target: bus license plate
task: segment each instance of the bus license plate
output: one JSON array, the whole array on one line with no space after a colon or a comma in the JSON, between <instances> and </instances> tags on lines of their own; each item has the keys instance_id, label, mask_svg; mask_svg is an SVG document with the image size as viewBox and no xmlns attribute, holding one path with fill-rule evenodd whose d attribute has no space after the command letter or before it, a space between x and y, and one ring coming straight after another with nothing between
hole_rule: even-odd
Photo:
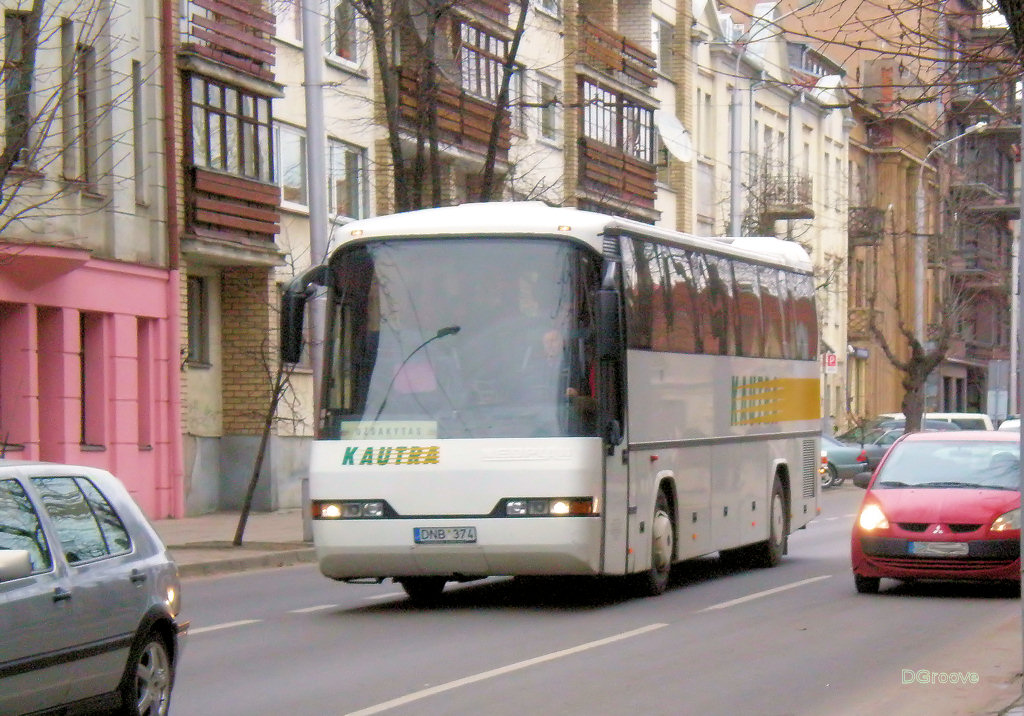
<instances>
[{"instance_id":1,"label":"bus license plate","mask_svg":"<svg viewBox=\"0 0 1024 716\"><path fill-rule=\"evenodd\" d=\"M917 556L948 557L967 556L969 553L969 545L964 542L910 542L909 547L910 554Z\"/></svg>"},{"instance_id":2,"label":"bus license plate","mask_svg":"<svg viewBox=\"0 0 1024 716\"><path fill-rule=\"evenodd\" d=\"M443 543L475 543L477 539L476 528L471 526L464 527L419 527L413 529L415 543L420 544Z\"/></svg>"}]
</instances>

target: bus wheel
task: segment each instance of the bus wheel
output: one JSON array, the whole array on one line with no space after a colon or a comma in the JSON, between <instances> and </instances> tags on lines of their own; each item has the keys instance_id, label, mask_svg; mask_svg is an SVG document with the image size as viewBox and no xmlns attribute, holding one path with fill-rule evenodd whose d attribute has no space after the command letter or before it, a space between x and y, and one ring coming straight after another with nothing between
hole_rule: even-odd
<instances>
[{"instance_id":1,"label":"bus wheel","mask_svg":"<svg viewBox=\"0 0 1024 716\"><path fill-rule=\"evenodd\" d=\"M443 577L407 577L398 580L411 601L420 605L427 605L436 603L440 598L447 580Z\"/></svg>"},{"instance_id":2,"label":"bus wheel","mask_svg":"<svg viewBox=\"0 0 1024 716\"><path fill-rule=\"evenodd\" d=\"M667 496L663 490L659 490L651 525L651 567L639 576L639 588L642 595L655 596L663 593L668 585L674 554L674 524Z\"/></svg>"},{"instance_id":3,"label":"bus wheel","mask_svg":"<svg viewBox=\"0 0 1024 716\"><path fill-rule=\"evenodd\" d=\"M768 540L753 546L751 551L752 565L758 567L773 567L779 564L786 549L788 529L788 507L784 491L780 480L777 475L774 480L771 498L769 518L770 531Z\"/></svg>"}]
</instances>

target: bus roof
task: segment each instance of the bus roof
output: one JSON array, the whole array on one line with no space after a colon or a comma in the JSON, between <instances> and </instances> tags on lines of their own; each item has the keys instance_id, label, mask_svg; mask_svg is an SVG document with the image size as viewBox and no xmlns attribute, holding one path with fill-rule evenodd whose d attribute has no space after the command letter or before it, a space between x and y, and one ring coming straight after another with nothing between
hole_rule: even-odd
<instances>
[{"instance_id":1,"label":"bus roof","mask_svg":"<svg viewBox=\"0 0 1024 716\"><path fill-rule=\"evenodd\" d=\"M379 216L350 222L339 230L342 236L331 241L328 253L351 241L361 241L373 238L400 237L452 236L465 234L515 236L567 236L591 246L596 252L602 252L604 235L627 234L641 236L665 243L680 245L777 264L808 272L812 270L811 261L806 251L798 243L771 237L707 237L683 233L624 218L567 207L553 207L538 201L517 202L484 202L432 208Z\"/></svg>"}]
</instances>

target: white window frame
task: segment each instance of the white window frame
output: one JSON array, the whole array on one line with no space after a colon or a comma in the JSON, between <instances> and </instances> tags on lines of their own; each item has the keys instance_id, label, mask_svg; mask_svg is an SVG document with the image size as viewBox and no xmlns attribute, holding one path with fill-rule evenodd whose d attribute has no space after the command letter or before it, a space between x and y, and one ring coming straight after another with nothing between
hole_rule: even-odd
<instances>
[{"instance_id":1,"label":"white window frame","mask_svg":"<svg viewBox=\"0 0 1024 716\"><path fill-rule=\"evenodd\" d=\"M309 197L309 183L306 144L307 140L305 131L301 128L274 122L274 147L276 154L275 167L277 171L277 183L281 190L283 203L304 207L308 207ZM297 162L290 162L286 154L286 137L298 140ZM288 193L290 189L297 189L300 194L294 198L289 198ZM300 181L297 185L288 183L294 173Z\"/></svg>"},{"instance_id":2,"label":"white window frame","mask_svg":"<svg viewBox=\"0 0 1024 716\"><path fill-rule=\"evenodd\" d=\"M328 199L328 213L336 219L343 220L366 218L368 211L367 149L330 137L327 141L328 146L327 163L328 185L327 189ZM355 212L345 213L340 212L335 177L341 177L343 171L344 185L348 194L347 199L355 208Z\"/></svg>"},{"instance_id":3,"label":"white window frame","mask_svg":"<svg viewBox=\"0 0 1024 716\"><path fill-rule=\"evenodd\" d=\"M326 53L331 60L352 65L359 65L362 60L362 33L359 15L348 0L329 0L325 9L326 29L324 40ZM350 57L339 51L337 40L339 30L344 30L344 36L351 48ZM346 27L340 28L339 13L343 8L350 15L345 21Z\"/></svg>"},{"instance_id":4,"label":"white window frame","mask_svg":"<svg viewBox=\"0 0 1024 716\"><path fill-rule=\"evenodd\" d=\"M561 82L555 78L539 73L537 73L537 82L538 112L537 123L539 136L543 140L556 141L560 139L562 131L562 119L559 105L561 92Z\"/></svg>"}]
</instances>

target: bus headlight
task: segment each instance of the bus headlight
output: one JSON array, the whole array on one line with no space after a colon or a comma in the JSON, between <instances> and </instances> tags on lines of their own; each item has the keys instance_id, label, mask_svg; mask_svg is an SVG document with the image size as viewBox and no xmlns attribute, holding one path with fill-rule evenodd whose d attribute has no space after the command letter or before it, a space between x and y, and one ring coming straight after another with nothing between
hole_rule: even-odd
<instances>
[{"instance_id":1,"label":"bus headlight","mask_svg":"<svg viewBox=\"0 0 1024 716\"><path fill-rule=\"evenodd\" d=\"M509 498L504 501L504 515L511 517L571 516L587 516L599 514L597 499L590 497L585 498Z\"/></svg>"},{"instance_id":2,"label":"bus headlight","mask_svg":"<svg viewBox=\"0 0 1024 716\"><path fill-rule=\"evenodd\" d=\"M1020 508L1017 508L1001 515L994 520L991 527L991 531L998 532L1020 529Z\"/></svg>"},{"instance_id":3,"label":"bus headlight","mask_svg":"<svg viewBox=\"0 0 1024 716\"><path fill-rule=\"evenodd\" d=\"M352 500L336 501L318 500L311 503L312 519L325 520L380 518L385 516L384 500Z\"/></svg>"}]
</instances>

